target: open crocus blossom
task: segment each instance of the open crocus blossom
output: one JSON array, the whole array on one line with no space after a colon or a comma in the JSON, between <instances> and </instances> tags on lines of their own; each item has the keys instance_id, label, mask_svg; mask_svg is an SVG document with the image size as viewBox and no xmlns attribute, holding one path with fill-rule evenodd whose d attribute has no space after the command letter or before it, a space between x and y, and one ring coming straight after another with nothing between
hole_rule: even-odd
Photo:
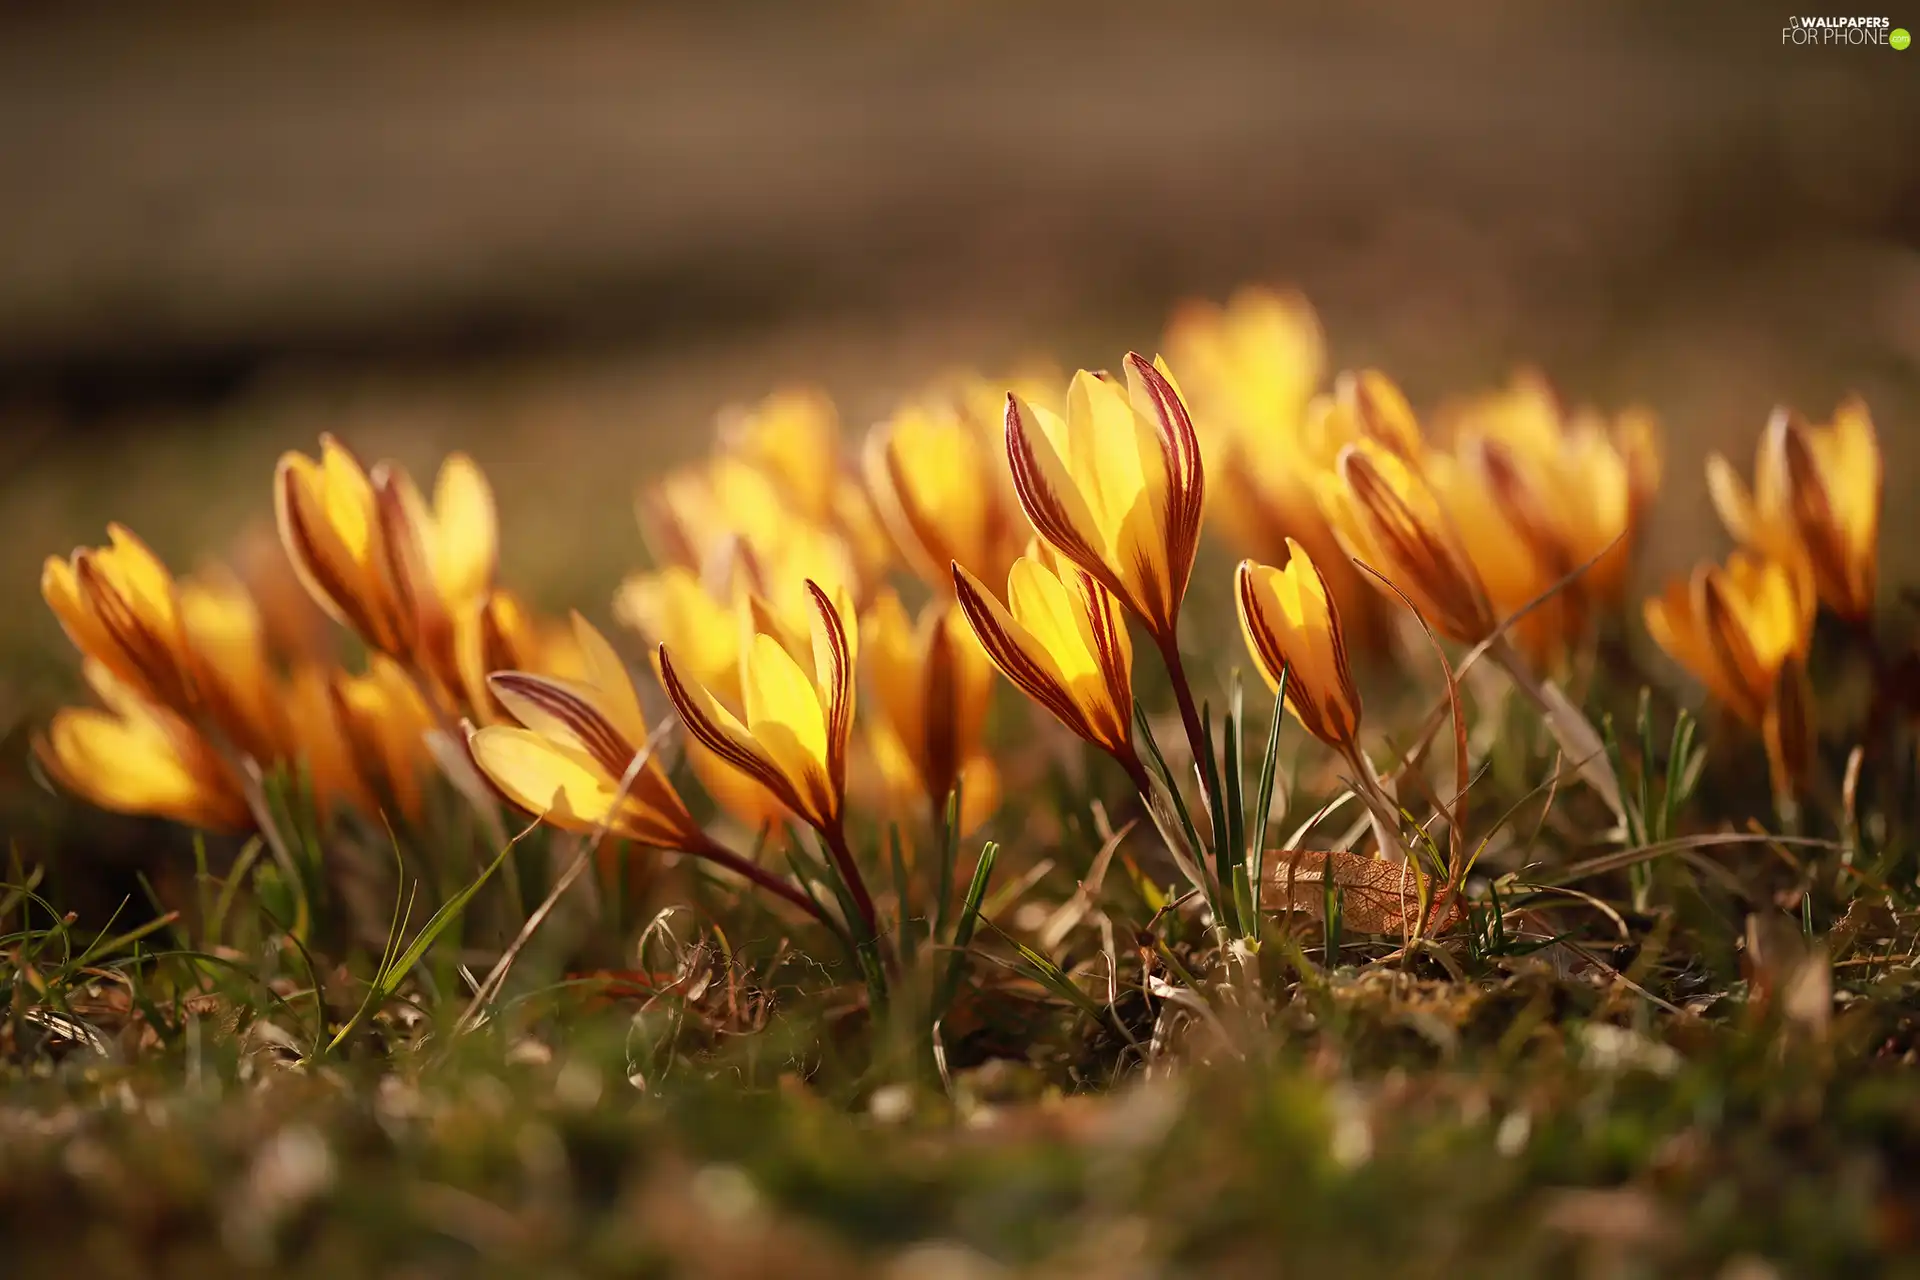
<instances>
[{"instance_id":1,"label":"open crocus blossom","mask_svg":"<svg viewBox=\"0 0 1920 1280\"><path fill-rule=\"evenodd\" d=\"M441 467L430 506L402 468L383 463L369 473L352 453L330 436L322 436L319 460L293 451L280 458L275 485L276 517L289 560L316 603L374 648L427 675L449 701L460 694L453 619L483 603L491 585L496 555L496 519L491 491L478 467L463 454L450 454Z\"/></svg>"},{"instance_id":2,"label":"open crocus blossom","mask_svg":"<svg viewBox=\"0 0 1920 1280\"><path fill-rule=\"evenodd\" d=\"M1200 444L1185 406L1164 366L1133 353L1125 358L1126 387L1083 369L1071 381L1064 418L1010 393L1006 411L1006 442L1016 493L1034 528L1056 551L1088 573L1142 619L1163 652L1175 653L1177 620L1197 551L1205 494Z\"/></svg>"},{"instance_id":3,"label":"open crocus blossom","mask_svg":"<svg viewBox=\"0 0 1920 1280\"><path fill-rule=\"evenodd\" d=\"M481 727L468 735L475 767L512 803L562 829L590 834L604 827L619 836L661 848L698 853L709 841L695 824L657 759L649 759L623 790L622 782L649 734L636 691L623 664L603 636L576 613L572 625L584 672L576 679L515 670L496 671L489 676L490 688L513 722Z\"/></svg>"},{"instance_id":4,"label":"open crocus blossom","mask_svg":"<svg viewBox=\"0 0 1920 1280\"><path fill-rule=\"evenodd\" d=\"M1661 596L1647 600L1643 613L1651 636L1670 656L1704 684L1713 699L1751 727L1763 727L1782 672L1789 660L1803 659L1810 646L1815 601L1804 562L1774 560L1736 551L1724 565L1700 565L1690 576L1671 582Z\"/></svg>"},{"instance_id":5,"label":"open crocus blossom","mask_svg":"<svg viewBox=\"0 0 1920 1280\"><path fill-rule=\"evenodd\" d=\"M1009 573L1006 606L961 565L952 566L957 601L985 652L1014 685L1073 732L1117 760L1143 795L1149 792L1147 777L1133 746L1130 732L1132 646L1119 602L1090 572L1037 551L1017 559Z\"/></svg>"},{"instance_id":6,"label":"open crocus blossom","mask_svg":"<svg viewBox=\"0 0 1920 1280\"><path fill-rule=\"evenodd\" d=\"M108 546L76 549L69 558L49 557L43 565L41 593L77 650L145 700L187 716L194 707L191 664L173 576L146 544L121 525L108 525Z\"/></svg>"},{"instance_id":7,"label":"open crocus blossom","mask_svg":"<svg viewBox=\"0 0 1920 1280\"><path fill-rule=\"evenodd\" d=\"M1883 464L1871 418L1863 402L1852 397L1839 406L1830 425L1813 427L1783 409L1775 412L1762 435L1756 461L1754 485L1750 491L1724 457L1714 453L1707 462L1709 490L1716 509L1731 535L1744 546L1775 559L1805 558L1819 597L1840 617L1857 622L1871 615L1877 583L1877 544L1884 483Z\"/></svg>"},{"instance_id":8,"label":"open crocus blossom","mask_svg":"<svg viewBox=\"0 0 1920 1280\"><path fill-rule=\"evenodd\" d=\"M1011 487L998 432L976 418L963 397L935 397L903 407L869 435L863 459L868 486L876 506L909 564L928 584L944 594L952 589L949 565L956 562L995 581L1002 578L1028 534Z\"/></svg>"},{"instance_id":9,"label":"open crocus blossom","mask_svg":"<svg viewBox=\"0 0 1920 1280\"><path fill-rule=\"evenodd\" d=\"M1319 568L1299 544L1288 539L1288 562L1277 568L1245 560L1236 571L1236 594L1243 635L1269 687L1278 690L1284 677L1287 706L1312 735L1346 755L1354 751L1362 706L1351 675L1340 617Z\"/></svg>"},{"instance_id":10,"label":"open crocus blossom","mask_svg":"<svg viewBox=\"0 0 1920 1280\"><path fill-rule=\"evenodd\" d=\"M682 676L712 692L724 705L741 705L741 651L747 624L743 619L743 601L728 603L717 599L690 569L672 564L661 570L630 575L616 593L612 609L617 620L637 631L657 651L662 645L676 653ZM705 790L724 809L753 831L783 825L791 815L787 807L761 783L740 773L695 738L688 742L686 759Z\"/></svg>"},{"instance_id":11,"label":"open crocus blossom","mask_svg":"<svg viewBox=\"0 0 1920 1280\"><path fill-rule=\"evenodd\" d=\"M845 793L847 756L854 714L856 637L850 601L834 602L818 584L807 581L814 612L811 639L812 672L806 671L778 636L763 630L752 635L740 659L743 720L725 707L706 686L682 676L668 645L659 646L658 657L662 683L692 736L743 775L761 784L797 815L826 835L841 831Z\"/></svg>"},{"instance_id":12,"label":"open crocus blossom","mask_svg":"<svg viewBox=\"0 0 1920 1280\"><path fill-rule=\"evenodd\" d=\"M982 735L995 670L972 633L963 613L952 602L934 601L925 607L917 621L910 620L896 595L884 592L862 624L863 648L881 714L874 730L880 766L894 794L916 796L938 813L957 784L963 783L961 828L969 832L993 812L998 802L998 771L983 750Z\"/></svg>"},{"instance_id":13,"label":"open crocus blossom","mask_svg":"<svg viewBox=\"0 0 1920 1280\"><path fill-rule=\"evenodd\" d=\"M252 822L241 783L226 760L182 716L149 702L98 661L88 660L83 671L105 708L65 708L55 714L44 735L34 739L35 754L49 774L67 789L101 808L118 812L157 816L207 830L238 831Z\"/></svg>"}]
</instances>

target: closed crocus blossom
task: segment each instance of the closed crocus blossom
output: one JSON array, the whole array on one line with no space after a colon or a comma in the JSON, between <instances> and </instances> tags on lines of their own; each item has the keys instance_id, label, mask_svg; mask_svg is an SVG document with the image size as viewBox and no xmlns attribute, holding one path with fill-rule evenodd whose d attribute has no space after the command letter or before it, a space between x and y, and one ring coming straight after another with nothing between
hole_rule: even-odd
<instances>
[{"instance_id":1,"label":"closed crocus blossom","mask_svg":"<svg viewBox=\"0 0 1920 1280\"><path fill-rule=\"evenodd\" d=\"M221 732L241 751L261 763L273 762L285 754L287 730L277 678L269 661L263 624L254 600L237 578L222 570L211 569L179 582L177 600L198 702Z\"/></svg>"},{"instance_id":2,"label":"closed crocus blossom","mask_svg":"<svg viewBox=\"0 0 1920 1280\"><path fill-rule=\"evenodd\" d=\"M35 738L34 751L49 774L68 790L99 807L111 811L161 817L206 830L239 831L252 822L240 781L224 758L183 718L146 700L97 660L85 663L85 675L105 708L64 708L54 715L44 735Z\"/></svg>"},{"instance_id":3,"label":"closed crocus blossom","mask_svg":"<svg viewBox=\"0 0 1920 1280\"><path fill-rule=\"evenodd\" d=\"M406 672L392 659L374 653L364 674L334 672L330 688L336 720L361 776L382 807L390 806L411 821L418 821L424 813L422 775L432 764L425 736L437 725L434 714Z\"/></svg>"},{"instance_id":4,"label":"closed crocus blossom","mask_svg":"<svg viewBox=\"0 0 1920 1280\"><path fill-rule=\"evenodd\" d=\"M1802 659L1810 646L1815 601L1804 563L1773 560L1737 551L1723 565L1701 565L1688 577L1672 581L1661 596L1646 601L1644 616L1650 635L1671 657L1703 683L1714 700L1754 729L1763 725L1782 670L1790 659Z\"/></svg>"},{"instance_id":5,"label":"closed crocus blossom","mask_svg":"<svg viewBox=\"0 0 1920 1280\"><path fill-rule=\"evenodd\" d=\"M1354 751L1362 706L1350 672L1339 612L1316 564L1298 543L1288 540L1289 560L1278 568L1245 561L1236 573L1236 592L1240 619L1246 642L1270 688L1278 690L1284 676L1287 706L1310 733L1345 754Z\"/></svg>"},{"instance_id":6,"label":"closed crocus blossom","mask_svg":"<svg viewBox=\"0 0 1920 1280\"><path fill-rule=\"evenodd\" d=\"M340 442L323 435L319 460L292 451L281 458L276 477L276 516L289 559L314 600L373 647L428 675L448 698L458 695L458 671L454 653L453 618L485 600L495 566L497 531L492 494L482 473L465 454L449 455L439 473L430 505L403 469L384 463L369 473Z\"/></svg>"},{"instance_id":7,"label":"closed crocus blossom","mask_svg":"<svg viewBox=\"0 0 1920 1280\"><path fill-rule=\"evenodd\" d=\"M342 723L334 689L335 674L317 663L303 663L293 668L283 687L288 757L304 769L319 812L334 816L349 808L369 817L377 816L380 806ZM375 760L373 769L384 769L384 763Z\"/></svg>"},{"instance_id":8,"label":"closed crocus blossom","mask_svg":"<svg viewBox=\"0 0 1920 1280\"><path fill-rule=\"evenodd\" d=\"M1661 466L1657 433L1650 413L1630 409L1611 423L1592 410L1566 417L1547 382L1537 374L1523 372L1504 390L1469 401L1451 412L1456 454L1479 471L1494 502L1556 580L1592 561L1591 568L1568 585L1568 593L1582 611L1619 600L1640 518L1658 488Z\"/></svg>"},{"instance_id":9,"label":"closed crocus blossom","mask_svg":"<svg viewBox=\"0 0 1920 1280\"><path fill-rule=\"evenodd\" d=\"M1724 457L1712 454L1707 465L1709 488L1715 506L1729 532L1746 547L1777 559L1806 558L1820 599L1841 617L1857 622L1871 615L1877 583L1877 544L1884 480L1883 465L1872 421L1863 402L1851 398L1840 406L1830 424L1813 427L1784 410L1776 411L1762 435L1751 491Z\"/></svg>"},{"instance_id":10,"label":"closed crocus blossom","mask_svg":"<svg viewBox=\"0 0 1920 1280\"><path fill-rule=\"evenodd\" d=\"M118 681L146 700L186 716L194 707L191 666L173 576L147 545L121 525L109 525L107 546L76 549L68 559L50 556L42 566L41 593L75 647Z\"/></svg>"},{"instance_id":11,"label":"closed crocus blossom","mask_svg":"<svg viewBox=\"0 0 1920 1280\"><path fill-rule=\"evenodd\" d=\"M1322 467L1334 465L1340 451L1350 444L1366 441L1416 467L1425 451L1420 425L1403 391L1390 377L1376 369L1343 372L1335 380L1332 395L1317 397L1309 405L1304 418L1303 443L1307 457Z\"/></svg>"},{"instance_id":12,"label":"closed crocus blossom","mask_svg":"<svg viewBox=\"0 0 1920 1280\"><path fill-rule=\"evenodd\" d=\"M1199 441L1185 407L1166 370L1135 353L1125 357L1126 386L1083 370L1071 382L1064 418L1010 394L1006 412L1006 442L1016 493L1036 531L1061 554L1091 575L1141 618L1164 652L1174 652L1178 614L1198 546L1205 490Z\"/></svg>"},{"instance_id":13,"label":"closed crocus blossom","mask_svg":"<svg viewBox=\"0 0 1920 1280\"><path fill-rule=\"evenodd\" d=\"M933 399L903 407L870 434L863 457L867 482L875 503L907 561L928 584L943 593L951 591L950 565L955 562L998 581L1019 553L1028 532L1013 493L999 433L977 419L957 397Z\"/></svg>"},{"instance_id":14,"label":"closed crocus blossom","mask_svg":"<svg viewBox=\"0 0 1920 1280\"><path fill-rule=\"evenodd\" d=\"M1328 518L1348 553L1388 578L1437 631L1465 643L1477 643L1492 631L1496 621L1484 587L1442 502L1427 479L1405 459L1369 438L1345 446L1338 455L1334 474L1322 478L1321 499Z\"/></svg>"},{"instance_id":15,"label":"closed crocus blossom","mask_svg":"<svg viewBox=\"0 0 1920 1280\"><path fill-rule=\"evenodd\" d=\"M1132 645L1118 600L1086 570L1038 553L1020 557L1010 570L1005 606L963 566L952 567L958 603L986 654L1014 685L1077 735L1117 759L1143 794L1148 791L1147 778L1130 739Z\"/></svg>"},{"instance_id":16,"label":"closed crocus blossom","mask_svg":"<svg viewBox=\"0 0 1920 1280\"><path fill-rule=\"evenodd\" d=\"M623 791L622 782L649 734L636 691L624 665L601 634L576 614L572 626L584 669L577 679L522 671L495 671L488 681L511 722L479 728L468 736L475 767L515 805L565 830L590 834L604 827L625 838L662 848L696 852L707 844L657 760L648 760Z\"/></svg>"},{"instance_id":17,"label":"closed crocus blossom","mask_svg":"<svg viewBox=\"0 0 1920 1280\"><path fill-rule=\"evenodd\" d=\"M917 621L910 619L896 595L884 592L862 624L862 647L880 713L875 726L878 760L893 792L915 794L938 814L955 786L964 781L962 827L970 831L994 811L998 800L998 772L983 750L982 734L993 685L993 668L958 606L938 600L926 606Z\"/></svg>"},{"instance_id":18,"label":"closed crocus blossom","mask_svg":"<svg viewBox=\"0 0 1920 1280\"><path fill-rule=\"evenodd\" d=\"M1308 407L1332 400L1314 395L1326 371L1325 339L1316 315L1303 296L1256 288L1239 291L1225 306L1189 302L1175 314L1163 342L1170 362L1181 371L1181 392L1196 421L1208 479L1208 516L1237 550L1257 560L1281 560L1290 537L1309 549L1365 647L1382 639L1383 604L1340 551L1316 500L1312 472L1331 464L1333 450L1318 458L1308 441Z\"/></svg>"}]
</instances>

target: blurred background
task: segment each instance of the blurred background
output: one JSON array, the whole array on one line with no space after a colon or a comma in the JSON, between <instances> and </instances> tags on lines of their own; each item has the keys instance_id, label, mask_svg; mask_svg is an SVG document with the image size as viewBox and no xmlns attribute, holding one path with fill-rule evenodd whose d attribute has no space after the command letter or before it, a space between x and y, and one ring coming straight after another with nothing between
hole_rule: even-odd
<instances>
[{"instance_id":1,"label":"blurred background","mask_svg":"<svg viewBox=\"0 0 1920 1280\"><path fill-rule=\"evenodd\" d=\"M1895 514L1920 461L1920 50L1781 48L1786 12L1748 4L1259 4L779 3L539 5L8 6L0 23L0 641L13 720L73 667L35 593L40 559L128 522L181 570L269 514L272 459L325 431L424 468L450 445L473 451L501 489L505 576L547 603L594 611L641 550L629 503L642 476L704 447L714 410L798 379L824 385L859 429L924 377L957 365L992 370L1033 354L1102 366L1155 341L1170 304L1253 280L1299 284L1321 308L1338 363L1382 363L1425 405L1537 363L1575 400L1651 403L1669 432L1670 476L1643 567L1650 578L1718 546L1698 465L1711 446L1741 456L1777 400L1823 416L1846 389L1865 393L1882 429ZM1897 535L1885 548L1889 581L1912 580L1918 553Z\"/></svg>"}]
</instances>

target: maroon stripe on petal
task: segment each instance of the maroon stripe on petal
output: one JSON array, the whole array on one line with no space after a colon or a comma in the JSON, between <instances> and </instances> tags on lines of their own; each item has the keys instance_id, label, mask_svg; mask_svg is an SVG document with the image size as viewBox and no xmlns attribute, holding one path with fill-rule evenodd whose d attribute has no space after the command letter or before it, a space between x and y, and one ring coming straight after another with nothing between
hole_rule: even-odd
<instances>
[{"instance_id":1,"label":"maroon stripe on petal","mask_svg":"<svg viewBox=\"0 0 1920 1280\"><path fill-rule=\"evenodd\" d=\"M657 650L662 686L690 734L716 756L739 772L763 785L785 806L798 814L808 810L790 780L752 753L745 750L728 734L706 717L689 693L675 669L666 645L662 644Z\"/></svg>"}]
</instances>

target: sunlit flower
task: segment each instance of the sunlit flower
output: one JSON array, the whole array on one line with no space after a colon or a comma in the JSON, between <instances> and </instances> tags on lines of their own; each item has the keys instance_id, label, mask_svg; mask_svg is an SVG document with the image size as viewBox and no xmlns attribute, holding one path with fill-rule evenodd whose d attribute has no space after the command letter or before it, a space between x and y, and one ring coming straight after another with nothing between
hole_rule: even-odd
<instances>
[{"instance_id":1,"label":"sunlit flower","mask_svg":"<svg viewBox=\"0 0 1920 1280\"><path fill-rule=\"evenodd\" d=\"M605 826L619 836L660 848L699 852L709 843L689 814L657 758L646 762L623 793L621 784L649 734L638 696L626 669L604 637L576 614L572 623L584 670L580 678L563 678L522 671L495 671L489 678L493 692L515 723L484 726L468 735L474 765L516 806L566 830L590 834Z\"/></svg>"},{"instance_id":2,"label":"sunlit flower","mask_svg":"<svg viewBox=\"0 0 1920 1280\"><path fill-rule=\"evenodd\" d=\"M873 731L880 768L894 794L915 797L938 813L956 784L964 781L962 827L969 831L993 812L998 802L998 774L983 748L982 734L993 685L993 668L959 609L950 602L935 601L924 608L918 620L911 620L896 595L884 592L862 623L863 648L879 710Z\"/></svg>"},{"instance_id":3,"label":"sunlit flower","mask_svg":"<svg viewBox=\"0 0 1920 1280\"><path fill-rule=\"evenodd\" d=\"M815 610L811 630L812 672L806 671L777 636L761 631L751 637L741 659L742 719L724 706L707 686L682 676L669 645L660 645L658 655L662 683L692 736L741 774L758 782L807 823L826 833L839 834L845 801L847 757L854 716L856 637L850 600L833 601L819 585L806 583Z\"/></svg>"},{"instance_id":4,"label":"sunlit flower","mask_svg":"<svg viewBox=\"0 0 1920 1280\"><path fill-rule=\"evenodd\" d=\"M340 706L334 692L335 672L314 662L296 665L283 685L288 759L304 771L318 813L330 816L349 809L373 818L381 809L372 786L373 782L390 791L382 776L389 765L378 750L364 771L342 723Z\"/></svg>"},{"instance_id":5,"label":"sunlit flower","mask_svg":"<svg viewBox=\"0 0 1920 1280\"><path fill-rule=\"evenodd\" d=\"M1064 418L1011 394L1006 409L1006 440L1017 496L1035 528L1055 549L1102 584L1141 618L1164 651L1173 649L1179 612L1197 550L1205 492L1200 446L1188 413L1164 367L1131 353L1125 360L1126 386L1083 370L1071 382Z\"/></svg>"},{"instance_id":6,"label":"sunlit flower","mask_svg":"<svg viewBox=\"0 0 1920 1280\"><path fill-rule=\"evenodd\" d=\"M1884 481L1883 464L1871 418L1862 400L1851 398L1841 404L1829 425L1813 427L1784 410L1776 411L1762 435L1751 492L1723 456L1712 454L1707 465L1709 492L1727 530L1745 546L1776 559L1806 558L1820 599L1842 617L1856 621L1871 615L1877 582L1877 545Z\"/></svg>"},{"instance_id":7,"label":"sunlit flower","mask_svg":"<svg viewBox=\"0 0 1920 1280\"><path fill-rule=\"evenodd\" d=\"M1278 689L1284 675L1287 706L1313 736L1345 753L1354 749L1362 705L1351 675L1340 616L1317 565L1297 542L1288 540L1289 560L1278 569L1245 560L1236 572L1236 592L1240 619L1245 640L1270 688Z\"/></svg>"},{"instance_id":8,"label":"sunlit flower","mask_svg":"<svg viewBox=\"0 0 1920 1280\"><path fill-rule=\"evenodd\" d=\"M179 581L176 597L197 703L239 751L264 764L276 761L285 753L287 730L278 681L268 656L263 625L255 601L238 579L217 567Z\"/></svg>"},{"instance_id":9,"label":"sunlit flower","mask_svg":"<svg viewBox=\"0 0 1920 1280\"><path fill-rule=\"evenodd\" d=\"M917 574L943 594L951 589L950 564L957 562L995 581L1002 578L1029 534L1011 487L999 425L979 420L960 396L930 397L903 407L869 435L863 459L869 489L898 546Z\"/></svg>"},{"instance_id":10,"label":"sunlit flower","mask_svg":"<svg viewBox=\"0 0 1920 1280\"><path fill-rule=\"evenodd\" d=\"M108 526L108 546L76 549L68 560L50 556L43 565L41 593L77 650L145 700L187 716L194 706L191 666L173 576L151 550L127 529L117 524Z\"/></svg>"},{"instance_id":11,"label":"sunlit flower","mask_svg":"<svg viewBox=\"0 0 1920 1280\"><path fill-rule=\"evenodd\" d=\"M1762 727L1783 666L1791 659L1803 658L1809 648L1815 600L1804 563L1771 560L1736 551L1724 565L1701 565L1688 577L1670 582L1663 595L1645 602L1645 620L1651 636L1668 654L1704 684L1712 698L1750 726Z\"/></svg>"},{"instance_id":12,"label":"sunlit flower","mask_svg":"<svg viewBox=\"0 0 1920 1280\"><path fill-rule=\"evenodd\" d=\"M1332 466L1345 446L1366 441L1411 465L1418 465L1425 447L1417 418L1401 388L1380 370L1366 369L1337 376L1332 394L1315 398L1306 409L1302 437L1307 459L1323 467Z\"/></svg>"},{"instance_id":13,"label":"sunlit flower","mask_svg":"<svg viewBox=\"0 0 1920 1280\"><path fill-rule=\"evenodd\" d=\"M1087 571L1038 552L1017 559L1009 573L1006 606L961 565L952 568L958 603L987 655L1015 686L1077 735L1116 758L1143 791L1146 778L1131 741L1131 641L1118 600Z\"/></svg>"},{"instance_id":14,"label":"sunlit flower","mask_svg":"<svg viewBox=\"0 0 1920 1280\"><path fill-rule=\"evenodd\" d=\"M403 469L384 463L369 472L332 437L322 436L319 460L294 452L283 455L276 474L276 515L288 557L316 602L373 647L430 676L448 698L458 694L459 679L454 650L454 617L484 601L492 582L498 536L492 494L483 475L466 455L451 454L441 466L430 507Z\"/></svg>"},{"instance_id":15,"label":"sunlit flower","mask_svg":"<svg viewBox=\"0 0 1920 1280\"><path fill-rule=\"evenodd\" d=\"M727 603L715 598L691 570L675 564L656 572L631 574L620 587L612 604L615 619L639 632L656 651L663 645L675 654L684 678L711 691L724 705L742 705L741 666L742 645L749 628L743 597ZM705 791L728 812L752 829L781 825L791 814L785 805L759 781L736 770L695 738L687 742L687 760Z\"/></svg>"},{"instance_id":16,"label":"sunlit flower","mask_svg":"<svg viewBox=\"0 0 1920 1280\"><path fill-rule=\"evenodd\" d=\"M277 659L287 663L331 661L336 654L336 634L325 612L308 591L295 570L272 521L251 523L232 547L232 570L256 605L268 651Z\"/></svg>"},{"instance_id":17,"label":"sunlit flower","mask_svg":"<svg viewBox=\"0 0 1920 1280\"><path fill-rule=\"evenodd\" d=\"M55 714L46 731L33 742L36 755L49 774L65 788L100 808L118 812L158 816L206 830L233 831L245 829L251 822L241 783L228 763L183 717L149 702L97 660L84 663L84 674L105 708L64 708Z\"/></svg>"},{"instance_id":18,"label":"sunlit flower","mask_svg":"<svg viewBox=\"0 0 1920 1280\"><path fill-rule=\"evenodd\" d=\"M1324 511L1348 553L1379 572L1406 594L1420 614L1439 632L1466 643L1477 643L1492 631L1496 622L1485 588L1451 518L1428 480L1406 460L1370 438L1343 447L1338 456L1335 472L1321 479L1320 495Z\"/></svg>"},{"instance_id":19,"label":"sunlit flower","mask_svg":"<svg viewBox=\"0 0 1920 1280\"><path fill-rule=\"evenodd\" d=\"M1177 313L1163 341L1171 363L1181 371L1181 393L1192 409L1202 447L1208 481L1208 517L1236 549L1264 563L1285 558L1289 538L1304 546L1321 570L1350 628L1349 642L1372 648L1384 638L1385 604L1341 550L1317 502L1312 475L1332 465L1350 417L1334 419L1337 397L1314 395L1325 374L1324 336L1312 308L1301 296L1247 288L1223 306L1190 302Z\"/></svg>"},{"instance_id":20,"label":"sunlit flower","mask_svg":"<svg viewBox=\"0 0 1920 1280\"><path fill-rule=\"evenodd\" d=\"M1617 601L1624 586L1635 532L1659 485L1661 465L1657 435L1651 415L1641 409L1624 412L1611 424L1591 410L1567 418L1543 377L1523 372L1506 389L1465 402L1449 412L1456 456L1479 473L1486 492L1555 582L1592 560L1594 565L1568 586L1567 595L1582 611Z\"/></svg>"},{"instance_id":21,"label":"sunlit flower","mask_svg":"<svg viewBox=\"0 0 1920 1280\"><path fill-rule=\"evenodd\" d=\"M465 703L484 724L501 720L506 712L488 686L486 677L498 671L521 671L572 679L584 677L586 659L580 649L575 627L533 614L516 594L496 586L480 606L469 610L455 621L456 658Z\"/></svg>"},{"instance_id":22,"label":"sunlit flower","mask_svg":"<svg viewBox=\"0 0 1920 1280\"><path fill-rule=\"evenodd\" d=\"M390 806L411 821L419 821L424 811L423 775L433 764L425 736L436 727L435 716L410 678L393 659L377 653L371 656L365 674L334 672L330 690L338 726L363 781L382 807Z\"/></svg>"}]
</instances>

